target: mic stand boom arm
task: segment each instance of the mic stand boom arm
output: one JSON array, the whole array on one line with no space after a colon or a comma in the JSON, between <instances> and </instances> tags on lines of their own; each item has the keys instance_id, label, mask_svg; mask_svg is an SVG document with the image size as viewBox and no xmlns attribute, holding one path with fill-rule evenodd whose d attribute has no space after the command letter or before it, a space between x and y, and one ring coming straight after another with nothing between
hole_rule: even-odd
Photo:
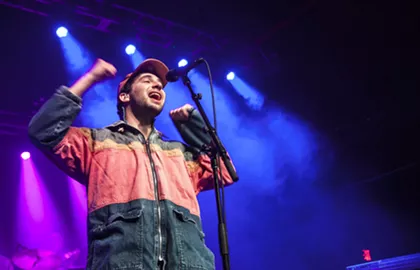
<instances>
[{"instance_id":1,"label":"mic stand boom arm","mask_svg":"<svg viewBox=\"0 0 420 270\"><path fill-rule=\"evenodd\" d=\"M239 178L225 149L220 140L215 129L211 124L200 102L202 96L200 93L196 94L192 88L190 79L185 74L182 78L183 83L189 90L199 112L206 126L206 130L212 138L211 145L203 146L210 154L211 163L213 172L217 209L219 225L218 227L220 252L222 257L224 270L229 270L230 268L229 250L228 245L227 233L225 217L223 213L221 201L220 190L219 174L217 158L220 156L232 180L236 182Z\"/></svg>"}]
</instances>

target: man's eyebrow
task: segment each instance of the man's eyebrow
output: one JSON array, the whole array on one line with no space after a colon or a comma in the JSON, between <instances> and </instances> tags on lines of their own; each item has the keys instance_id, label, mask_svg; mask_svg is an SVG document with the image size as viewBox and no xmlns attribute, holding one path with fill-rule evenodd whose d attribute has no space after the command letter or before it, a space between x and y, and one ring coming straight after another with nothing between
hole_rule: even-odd
<instances>
[{"instance_id":1,"label":"man's eyebrow","mask_svg":"<svg viewBox=\"0 0 420 270\"><path fill-rule=\"evenodd\" d=\"M153 79L155 78L151 75L147 74L145 75L140 75L139 80L141 80L145 78L152 79ZM162 84L161 80L159 80L161 79L157 77L157 78L160 84L161 83Z\"/></svg>"}]
</instances>

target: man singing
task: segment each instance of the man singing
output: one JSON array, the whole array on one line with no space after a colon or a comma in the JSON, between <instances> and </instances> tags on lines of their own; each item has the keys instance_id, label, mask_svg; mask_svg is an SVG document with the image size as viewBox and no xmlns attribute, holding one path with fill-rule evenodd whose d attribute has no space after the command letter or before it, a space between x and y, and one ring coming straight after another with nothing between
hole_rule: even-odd
<instances>
[{"instance_id":1,"label":"man singing","mask_svg":"<svg viewBox=\"0 0 420 270\"><path fill-rule=\"evenodd\" d=\"M29 135L34 144L40 149L61 169L71 177L86 185L88 197L88 256L87 269L214 269L214 255L205 245L200 216L200 210L196 196L199 192L213 188L213 179L210 159L201 150L203 145L210 143L211 139L204 129L204 123L198 112L189 104L170 112L170 116L187 145L177 142L163 140L160 132L155 129L154 124L155 118L161 113L166 97L165 93L167 66L159 60L149 58L143 62L118 85L118 112L121 120L105 128L97 129L70 127L81 109L83 94L96 83L115 76L117 68L99 58L89 71L78 80L69 88L62 86L43 106L29 123ZM221 164L222 180L225 186L231 184L232 180L223 164Z\"/></svg>"}]
</instances>

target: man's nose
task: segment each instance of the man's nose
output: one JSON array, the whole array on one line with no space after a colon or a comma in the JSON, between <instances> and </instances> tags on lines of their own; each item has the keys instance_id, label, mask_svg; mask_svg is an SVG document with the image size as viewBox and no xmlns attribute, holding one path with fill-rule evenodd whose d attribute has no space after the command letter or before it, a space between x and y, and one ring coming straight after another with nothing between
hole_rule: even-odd
<instances>
[{"instance_id":1,"label":"man's nose","mask_svg":"<svg viewBox=\"0 0 420 270\"><path fill-rule=\"evenodd\" d=\"M153 82L152 88L153 87L154 89L158 89L161 90L162 88L161 84L158 82Z\"/></svg>"}]
</instances>

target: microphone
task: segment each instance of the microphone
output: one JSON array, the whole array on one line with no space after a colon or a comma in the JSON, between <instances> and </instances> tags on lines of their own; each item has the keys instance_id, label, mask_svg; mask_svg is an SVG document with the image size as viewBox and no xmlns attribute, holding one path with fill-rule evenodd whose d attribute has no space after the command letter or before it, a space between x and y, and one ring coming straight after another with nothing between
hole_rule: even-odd
<instances>
[{"instance_id":1,"label":"microphone","mask_svg":"<svg viewBox=\"0 0 420 270\"><path fill-rule=\"evenodd\" d=\"M189 72L200 64L204 62L204 60L203 58L199 58L193 62L183 67L176 69L172 69L167 72L166 76L166 80L169 82L176 82L179 78L180 77L187 75Z\"/></svg>"}]
</instances>

